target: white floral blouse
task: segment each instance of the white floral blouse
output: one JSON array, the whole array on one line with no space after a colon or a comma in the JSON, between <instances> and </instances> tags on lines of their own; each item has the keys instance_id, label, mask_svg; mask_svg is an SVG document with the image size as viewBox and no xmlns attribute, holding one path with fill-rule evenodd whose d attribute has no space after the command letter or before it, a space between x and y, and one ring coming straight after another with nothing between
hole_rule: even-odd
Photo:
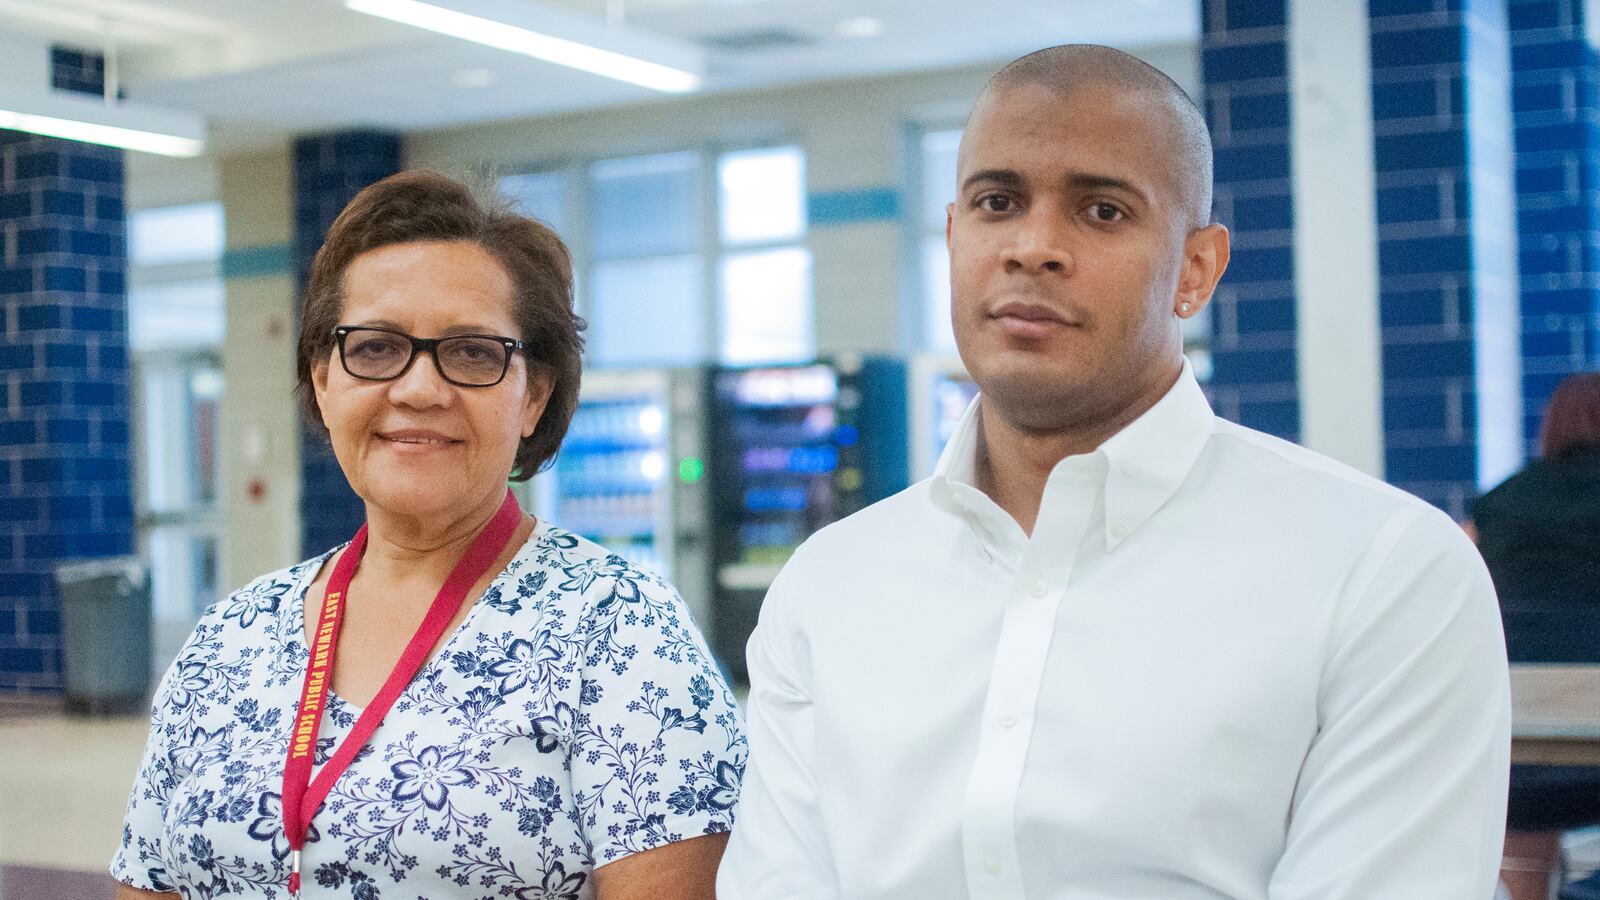
<instances>
[{"instance_id":1,"label":"white floral blouse","mask_svg":"<svg viewBox=\"0 0 1600 900\"><path fill-rule=\"evenodd\" d=\"M595 866L678 840L731 828L747 747L734 699L678 594L665 582L585 540L542 522L435 657L424 665L314 817L302 861L304 897L379 900L502 898L579 900L592 897ZM288 850L279 797L285 754L308 658L303 633L304 594L330 553L256 580L208 610L164 678L154 701L150 736L132 793L111 874L127 885L197 898L221 896L287 898ZM315 756L318 768L352 726L360 710L331 694Z\"/></svg>"}]
</instances>

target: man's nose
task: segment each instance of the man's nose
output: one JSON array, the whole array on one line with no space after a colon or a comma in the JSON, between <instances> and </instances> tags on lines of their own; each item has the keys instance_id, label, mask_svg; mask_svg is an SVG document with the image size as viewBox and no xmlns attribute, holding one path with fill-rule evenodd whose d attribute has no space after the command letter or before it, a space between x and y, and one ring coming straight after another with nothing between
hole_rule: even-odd
<instances>
[{"instance_id":1,"label":"man's nose","mask_svg":"<svg viewBox=\"0 0 1600 900\"><path fill-rule=\"evenodd\" d=\"M1018 221L1006 262L1006 270L1036 273L1069 274L1072 268L1073 259L1069 242L1069 223L1055 211L1036 206Z\"/></svg>"}]
</instances>

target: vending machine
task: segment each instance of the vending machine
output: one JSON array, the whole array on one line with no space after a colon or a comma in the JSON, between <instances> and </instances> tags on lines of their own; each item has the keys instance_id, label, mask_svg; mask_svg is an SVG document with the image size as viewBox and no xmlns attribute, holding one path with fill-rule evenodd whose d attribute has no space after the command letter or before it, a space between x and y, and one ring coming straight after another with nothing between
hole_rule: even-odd
<instances>
[{"instance_id":1,"label":"vending machine","mask_svg":"<svg viewBox=\"0 0 1600 900\"><path fill-rule=\"evenodd\" d=\"M716 524L713 650L736 679L747 679L743 652L768 586L797 546L818 529L905 487L908 482L906 368L904 361L878 357L852 357L801 365L720 369L712 374L712 504Z\"/></svg>"},{"instance_id":2,"label":"vending machine","mask_svg":"<svg viewBox=\"0 0 1600 900\"><path fill-rule=\"evenodd\" d=\"M911 481L917 481L929 477L963 414L979 391L959 358L953 355L926 354L914 357L909 366L909 394Z\"/></svg>"},{"instance_id":3,"label":"vending machine","mask_svg":"<svg viewBox=\"0 0 1600 900\"><path fill-rule=\"evenodd\" d=\"M679 590L701 628L710 631L712 612L710 492L705 479L706 437L706 380L701 369L627 371L593 370L584 372L579 405L554 464L531 483L531 507L540 518L598 543L626 559L663 576Z\"/></svg>"}]
</instances>

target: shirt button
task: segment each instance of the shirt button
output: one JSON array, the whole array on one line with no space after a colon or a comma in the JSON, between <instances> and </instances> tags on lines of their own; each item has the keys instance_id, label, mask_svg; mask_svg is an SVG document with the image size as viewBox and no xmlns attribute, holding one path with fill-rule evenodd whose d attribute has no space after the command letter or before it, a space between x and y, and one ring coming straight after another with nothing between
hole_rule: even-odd
<instances>
[{"instance_id":1,"label":"shirt button","mask_svg":"<svg viewBox=\"0 0 1600 900\"><path fill-rule=\"evenodd\" d=\"M1036 580L1030 586L1030 592L1034 597L1041 598L1045 596L1048 590L1048 585L1042 580Z\"/></svg>"},{"instance_id":2,"label":"shirt button","mask_svg":"<svg viewBox=\"0 0 1600 900\"><path fill-rule=\"evenodd\" d=\"M998 721L1001 726L1008 729L1013 727L1017 724L1018 718L1016 714L1008 711L1001 714Z\"/></svg>"},{"instance_id":3,"label":"shirt button","mask_svg":"<svg viewBox=\"0 0 1600 900\"><path fill-rule=\"evenodd\" d=\"M982 862L982 866L985 873L991 875L998 875L1001 870L1001 864L997 855L993 853L986 854Z\"/></svg>"},{"instance_id":4,"label":"shirt button","mask_svg":"<svg viewBox=\"0 0 1600 900\"><path fill-rule=\"evenodd\" d=\"M1125 538L1128 533L1128 529L1122 525L1116 525L1111 529L1111 534L1114 539L1119 541Z\"/></svg>"}]
</instances>

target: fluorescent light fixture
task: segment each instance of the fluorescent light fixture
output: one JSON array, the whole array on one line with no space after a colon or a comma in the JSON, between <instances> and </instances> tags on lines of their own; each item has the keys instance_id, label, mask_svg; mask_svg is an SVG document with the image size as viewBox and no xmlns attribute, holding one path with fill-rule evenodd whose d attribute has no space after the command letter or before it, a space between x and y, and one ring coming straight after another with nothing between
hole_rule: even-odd
<instances>
[{"instance_id":1,"label":"fluorescent light fixture","mask_svg":"<svg viewBox=\"0 0 1600 900\"><path fill-rule=\"evenodd\" d=\"M853 38L869 38L881 35L885 30L885 22L880 18L869 16L861 16L844 19L838 22L835 28L837 34L844 37Z\"/></svg>"},{"instance_id":2,"label":"fluorescent light fixture","mask_svg":"<svg viewBox=\"0 0 1600 900\"><path fill-rule=\"evenodd\" d=\"M704 67L703 53L691 44L635 31L609 28L601 21L525 0L352 0L344 0L349 9L535 58L587 72L668 93L687 93L700 89Z\"/></svg>"},{"instance_id":3,"label":"fluorescent light fixture","mask_svg":"<svg viewBox=\"0 0 1600 900\"><path fill-rule=\"evenodd\" d=\"M195 157L205 150L205 123L197 114L130 103L107 104L102 101L60 92L20 91L0 88L0 128L175 157Z\"/></svg>"}]
</instances>

